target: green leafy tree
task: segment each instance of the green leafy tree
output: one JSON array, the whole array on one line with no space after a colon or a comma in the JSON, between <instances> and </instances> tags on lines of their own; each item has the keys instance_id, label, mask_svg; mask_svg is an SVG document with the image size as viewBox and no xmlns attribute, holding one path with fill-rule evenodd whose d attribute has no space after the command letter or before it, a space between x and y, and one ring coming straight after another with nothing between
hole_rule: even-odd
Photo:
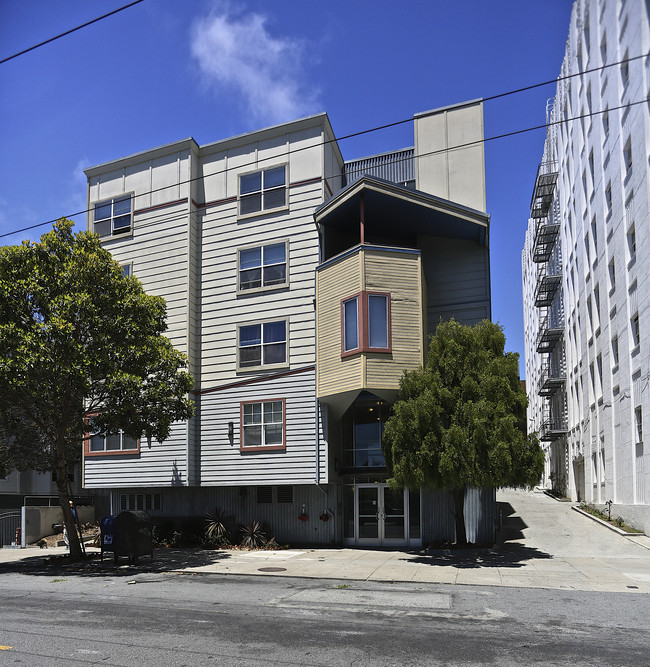
<instances>
[{"instance_id":1,"label":"green leafy tree","mask_svg":"<svg viewBox=\"0 0 650 667\"><path fill-rule=\"evenodd\" d=\"M184 357L163 334L166 329L166 307L163 298L147 295L135 277L124 277L120 266L102 246L97 236L87 232L73 234L71 221L62 219L38 241L0 248L0 469L31 469L54 472L73 558L82 554L69 502L68 474L80 456L81 444L89 432L112 434L121 429L132 438L146 437L162 441L169 436L172 422L191 417L194 405L187 395L193 386Z\"/></svg>"},{"instance_id":2,"label":"green leafy tree","mask_svg":"<svg viewBox=\"0 0 650 667\"><path fill-rule=\"evenodd\" d=\"M518 375L518 354L504 353L505 339L501 326L486 320L470 328L453 320L438 324L424 367L405 373L401 381L399 398L385 427L383 447L393 486L415 489L422 487L446 490L453 496L457 544L467 544L463 506L467 487L515 487L532 486L540 480L545 457L535 435L526 437L526 396L521 387Z\"/></svg>"}]
</instances>

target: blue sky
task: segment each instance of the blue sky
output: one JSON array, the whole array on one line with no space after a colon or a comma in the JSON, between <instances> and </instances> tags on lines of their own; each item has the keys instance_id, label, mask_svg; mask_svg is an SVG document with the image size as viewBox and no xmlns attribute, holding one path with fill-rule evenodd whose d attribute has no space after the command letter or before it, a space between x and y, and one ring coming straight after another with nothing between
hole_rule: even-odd
<instances>
[{"instance_id":1,"label":"blue sky","mask_svg":"<svg viewBox=\"0 0 650 667\"><path fill-rule=\"evenodd\" d=\"M87 203L83 168L191 136L202 144L316 112L327 111L336 135L341 136L412 117L414 113L468 100L493 95L557 77L563 57L572 4L571 0L434 0L397 3L386 0L275 1L147 0L137 5L54 42L0 65L0 234L82 211ZM508 350L520 352L523 373L523 321L521 299L521 253L536 169L542 153L544 132L540 130L486 143L487 204L491 219L492 314L505 328ZM0 60L126 4L128 0L5 0L0 3ZM555 93L553 85L485 103L485 137L543 124L547 99ZM412 123L340 142L346 160L413 145ZM49 228L45 227L0 238L2 245L36 237ZM85 227L84 215L74 219Z\"/></svg>"}]
</instances>

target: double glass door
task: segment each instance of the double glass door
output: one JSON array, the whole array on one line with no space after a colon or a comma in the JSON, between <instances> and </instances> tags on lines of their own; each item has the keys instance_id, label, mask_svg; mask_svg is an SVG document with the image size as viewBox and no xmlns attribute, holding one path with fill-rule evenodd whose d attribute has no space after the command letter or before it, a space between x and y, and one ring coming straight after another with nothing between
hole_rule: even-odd
<instances>
[{"instance_id":1,"label":"double glass door","mask_svg":"<svg viewBox=\"0 0 650 667\"><path fill-rule=\"evenodd\" d=\"M367 485L357 485L355 489L356 543L362 545L398 546L407 544L408 538L407 527L406 498L407 490L393 490L385 484L369 484Z\"/></svg>"}]
</instances>

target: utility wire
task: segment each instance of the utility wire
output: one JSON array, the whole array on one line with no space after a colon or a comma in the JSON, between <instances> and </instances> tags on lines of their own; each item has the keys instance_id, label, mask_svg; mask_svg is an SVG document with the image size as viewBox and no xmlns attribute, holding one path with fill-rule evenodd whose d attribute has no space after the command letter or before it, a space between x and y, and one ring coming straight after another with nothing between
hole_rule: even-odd
<instances>
[{"instance_id":1,"label":"utility wire","mask_svg":"<svg viewBox=\"0 0 650 667\"><path fill-rule=\"evenodd\" d=\"M603 110L590 112L577 116L547 123L489 137L474 141L425 153L417 157L429 156L460 149L537 130L572 121L595 116L606 112L618 110L646 103L648 100L640 100L615 107L607 108ZM612 63L555 79L521 88L482 99L481 101L489 101L535 88L601 70L635 60L648 57L650 53L644 55L636 56ZM326 141L322 145L337 142L393 127L413 121L413 117L363 130ZM58 218L49 220L6 233L0 234L0 238L6 237L55 223ZM169 185L139 193L138 196L152 194L168 189ZM80 211L60 217L72 218L88 213L93 209L87 208ZM202 175L174 184L178 186L188 184L207 177ZM313 145L290 150L288 155L313 148ZM249 166L253 166L257 163L253 161L245 164L238 165L237 169ZM211 175L216 175L225 173L234 167L228 167ZM133 5L144 0L137 0Z\"/></svg>"},{"instance_id":2,"label":"utility wire","mask_svg":"<svg viewBox=\"0 0 650 667\"><path fill-rule=\"evenodd\" d=\"M591 112L572 117L496 135L478 140L436 150L421 154L417 158L430 156L483 144L488 142L506 138L542 129L547 129L552 126L592 117L608 112L624 109L649 102L645 99L613 107L609 107L605 109ZM55 223L57 219L50 220L6 233L0 234L0 238L20 233ZM166 190L171 186L167 185L162 187L138 193L137 197ZM173 184L176 186L185 185L197 180L205 179L207 176L199 176ZM62 217L71 218L88 213L94 209L88 208ZM225 173L234 167L227 167L208 176L215 176ZM304 150L314 149L315 145L296 149L288 153L292 154ZM253 161L245 164L240 164L235 168L239 169L249 166L253 166L257 163ZM348 135L335 141L348 138L355 135ZM330 140L319 145L324 145L336 140Z\"/></svg>"},{"instance_id":3,"label":"utility wire","mask_svg":"<svg viewBox=\"0 0 650 667\"><path fill-rule=\"evenodd\" d=\"M69 30L30 47L3 59L0 62L2 64L41 47L93 24L131 7L145 1L143 0L136 0L126 5Z\"/></svg>"}]
</instances>

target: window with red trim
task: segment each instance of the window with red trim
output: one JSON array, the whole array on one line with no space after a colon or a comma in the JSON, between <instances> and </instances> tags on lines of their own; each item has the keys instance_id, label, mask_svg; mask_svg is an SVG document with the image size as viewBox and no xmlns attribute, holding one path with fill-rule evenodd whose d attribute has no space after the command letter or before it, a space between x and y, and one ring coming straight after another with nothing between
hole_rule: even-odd
<instances>
[{"instance_id":1,"label":"window with red trim","mask_svg":"<svg viewBox=\"0 0 650 667\"><path fill-rule=\"evenodd\" d=\"M138 453L140 450L140 441L128 436L120 429L116 434L89 433L87 437L85 451L85 455L129 454Z\"/></svg>"},{"instance_id":2,"label":"window with red trim","mask_svg":"<svg viewBox=\"0 0 650 667\"><path fill-rule=\"evenodd\" d=\"M390 298L390 294L382 292L371 292L363 291L341 301L341 356L347 356L361 352L368 352L391 353Z\"/></svg>"}]
</instances>

